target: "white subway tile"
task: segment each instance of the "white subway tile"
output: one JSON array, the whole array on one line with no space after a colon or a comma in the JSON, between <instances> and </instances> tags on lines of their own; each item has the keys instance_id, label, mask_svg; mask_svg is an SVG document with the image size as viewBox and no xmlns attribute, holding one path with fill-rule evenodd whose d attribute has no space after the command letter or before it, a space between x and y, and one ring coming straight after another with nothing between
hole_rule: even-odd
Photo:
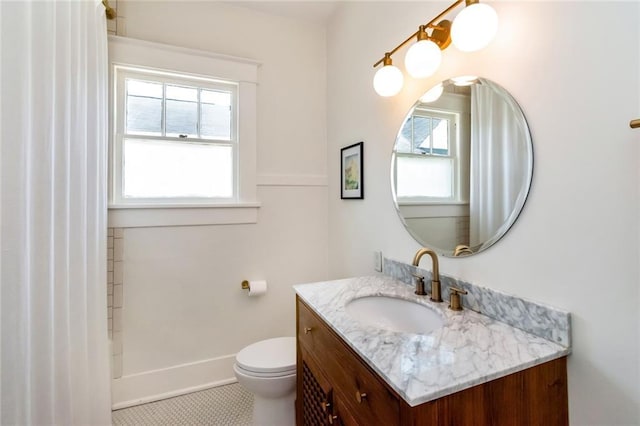
<instances>
[{"instance_id":1,"label":"white subway tile","mask_svg":"<svg viewBox=\"0 0 640 426\"><path fill-rule=\"evenodd\" d=\"M115 262L114 261L113 276L113 283L116 284L123 284L123 262L119 261Z\"/></svg>"},{"instance_id":2,"label":"white subway tile","mask_svg":"<svg viewBox=\"0 0 640 426\"><path fill-rule=\"evenodd\" d=\"M112 350L114 355L121 354L122 354L122 332L120 331L115 331L115 329L113 333L112 344Z\"/></svg>"},{"instance_id":3,"label":"white subway tile","mask_svg":"<svg viewBox=\"0 0 640 426\"><path fill-rule=\"evenodd\" d=\"M116 32L116 20L114 19L112 20L107 20L107 32L111 34L115 34Z\"/></svg>"},{"instance_id":4,"label":"white subway tile","mask_svg":"<svg viewBox=\"0 0 640 426\"><path fill-rule=\"evenodd\" d=\"M113 257L114 261L121 261L123 260L124 250L124 239L119 238L115 238L117 239L114 239L114 252Z\"/></svg>"},{"instance_id":5,"label":"white subway tile","mask_svg":"<svg viewBox=\"0 0 640 426\"><path fill-rule=\"evenodd\" d=\"M116 285L114 285L113 302L113 307L116 308L122 308L123 306L123 286L120 284Z\"/></svg>"},{"instance_id":6,"label":"white subway tile","mask_svg":"<svg viewBox=\"0 0 640 426\"><path fill-rule=\"evenodd\" d=\"M119 355L114 355L112 361L112 377L113 379L117 379L122 377L122 354L117 354Z\"/></svg>"},{"instance_id":7,"label":"white subway tile","mask_svg":"<svg viewBox=\"0 0 640 426\"><path fill-rule=\"evenodd\" d=\"M112 327L114 332L121 332L122 330L122 309L120 308L114 308L113 310Z\"/></svg>"}]
</instances>

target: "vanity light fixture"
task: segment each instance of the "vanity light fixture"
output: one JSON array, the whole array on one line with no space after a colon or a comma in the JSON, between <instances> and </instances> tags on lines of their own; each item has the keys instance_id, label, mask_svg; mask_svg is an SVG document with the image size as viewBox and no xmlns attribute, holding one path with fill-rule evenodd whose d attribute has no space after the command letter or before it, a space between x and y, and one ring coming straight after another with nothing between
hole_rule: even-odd
<instances>
[{"instance_id":1,"label":"vanity light fixture","mask_svg":"<svg viewBox=\"0 0 640 426\"><path fill-rule=\"evenodd\" d=\"M437 41L433 39L426 33L425 26L420 26L417 37L417 42L410 47L405 57L405 68L410 75L415 78L425 78L433 75L440 65L442 58L441 48Z\"/></svg>"},{"instance_id":2,"label":"vanity light fixture","mask_svg":"<svg viewBox=\"0 0 640 426\"><path fill-rule=\"evenodd\" d=\"M383 62L384 66L376 72L373 83L375 91L381 96L387 97L394 96L399 93L402 88L404 80L402 72L397 67L392 64L392 60L390 54L386 52Z\"/></svg>"},{"instance_id":3,"label":"vanity light fixture","mask_svg":"<svg viewBox=\"0 0 640 426\"><path fill-rule=\"evenodd\" d=\"M498 19L497 14L493 8L486 4L477 2L471 4L467 1L467 6L456 16L451 29L451 37L454 44L459 50L466 52L471 52L483 49L491 42L497 33Z\"/></svg>"},{"instance_id":4,"label":"vanity light fixture","mask_svg":"<svg viewBox=\"0 0 640 426\"><path fill-rule=\"evenodd\" d=\"M391 56L401 48L415 38L416 42L409 49L405 57L405 68L410 75L415 78L425 78L434 74L440 65L442 58L442 53L452 42L460 51L469 52L479 50L489 44L497 32L498 18L494 9L486 4L480 4L478 0L457 0L425 25L421 25L417 31L406 39L373 65L374 68L381 64L383 65L376 73L374 77L374 89L381 96L387 97L396 95L402 89L403 79L401 71L392 64ZM454 18L453 22L442 18L464 2L466 7ZM428 29L432 34L427 33Z\"/></svg>"}]
</instances>

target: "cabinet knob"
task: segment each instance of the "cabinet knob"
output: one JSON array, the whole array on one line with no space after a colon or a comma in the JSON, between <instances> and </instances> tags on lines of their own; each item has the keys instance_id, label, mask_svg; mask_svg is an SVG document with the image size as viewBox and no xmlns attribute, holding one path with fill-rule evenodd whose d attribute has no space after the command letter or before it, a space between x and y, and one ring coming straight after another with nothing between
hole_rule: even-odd
<instances>
[{"instance_id":1,"label":"cabinet knob","mask_svg":"<svg viewBox=\"0 0 640 426\"><path fill-rule=\"evenodd\" d=\"M338 417L337 415L333 415L329 414L328 416L328 420L329 424L334 424L334 421L338 419Z\"/></svg>"},{"instance_id":2,"label":"cabinet knob","mask_svg":"<svg viewBox=\"0 0 640 426\"><path fill-rule=\"evenodd\" d=\"M304 327L304 329L303 329L305 334L309 334L312 330L312 328L310 327Z\"/></svg>"},{"instance_id":3,"label":"cabinet knob","mask_svg":"<svg viewBox=\"0 0 640 426\"><path fill-rule=\"evenodd\" d=\"M366 398L367 396L367 394L358 390L356 392L356 399L358 403L362 403L362 400Z\"/></svg>"},{"instance_id":4,"label":"cabinet knob","mask_svg":"<svg viewBox=\"0 0 640 426\"><path fill-rule=\"evenodd\" d=\"M321 403L321 404L323 411L327 412L331 406L332 405L328 402L325 401Z\"/></svg>"}]
</instances>

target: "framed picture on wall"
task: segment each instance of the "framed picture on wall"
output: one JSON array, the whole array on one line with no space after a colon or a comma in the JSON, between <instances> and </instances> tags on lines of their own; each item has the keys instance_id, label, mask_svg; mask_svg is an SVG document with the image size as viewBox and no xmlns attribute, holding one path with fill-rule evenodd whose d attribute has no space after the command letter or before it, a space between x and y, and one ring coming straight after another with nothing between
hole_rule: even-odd
<instances>
[{"instance_id":1,"label":"framed picture on wall","mask_svg":"<svg viewBox=\"0 0 640 426\"><path fill-rule=\"evenodd\" d=\"M341 199L364 199L363 152L363 142L359 142L341 149L341 166L340 170L341 176Z\"/></svg>"}]
</instances>

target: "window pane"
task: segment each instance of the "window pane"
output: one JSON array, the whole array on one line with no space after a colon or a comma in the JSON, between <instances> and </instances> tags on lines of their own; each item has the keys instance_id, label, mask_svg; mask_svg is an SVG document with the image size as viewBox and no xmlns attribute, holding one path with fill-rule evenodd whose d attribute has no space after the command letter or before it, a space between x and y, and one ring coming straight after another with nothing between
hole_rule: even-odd
<instances>
[{"instance_id":1,"label":"window pane","mask_svg":"<svg viewBox=\"0 0 640 426\"><path fill-rule=\"evenodd\" d=\"M231 100L232 102L231 92L212 90L201 90L201 137L208 138L226 140L231 140L231 124L232 120L231 109Z\"/></svg>"},{"instance_id":2,"label":"window pane","mask_svg":"<svg viewBox=\"0 0 640 426\"><path fill-rule=\"evenodd\" d=\"M126 80L127 88L127 95L149 97L158 98L162 98L162 84L158 83L142 81L138 80L128 79Z\"/></svg>"},{"instance_id":3,"label":"window pane","mask_svg":"<svg viewBox=\"0 0 640 426\"><path fill-rule=\"evenodd\" d=\"M166 98L169 99L197 102L197 89L195 88L186 87L170 85L166 85Z\"/></svg>"},{"instance_id":4,"label":"window pane","mask_svg":"<svg viewBox=\"0 0 640 426\"><path fill-rule=\"evenodd\" d=\"M201 104L201 137L224 140L231 140L231 113L230 106L209 104Z\"/></svg>"},{"instance_id":5,"label":"window pane","mask_svg":"<svg viewBox=\"0 0 640 426\"><path fill-rule=\"evenodd\" d=\"M198 136L197 127L197 102L192 102L172 100L166 99L166 135L176 137L180 135L187 135L191 137L195 137Z\"/></svg>"},{"instance_id":6,"label":"window pane","mask_svg":"<svg viewBox=\"0 0 640 426\"><path fill-rule=\"evenodd\" d=\"M413 116L413 153L424 153L431 154L431 133L432 119L429 117Z\"/></svg>"},{"instance_id":7,"label":"window pane","mask_svg":"<svg viewBox=\"0 0 640 426\"><path fill-rule=\"evenodd\" d=\"M433 119L434 127L432 131L433 141L433 154L440 155L449 155L449 120L443 119Z\"/></svg>"},{"instance_id":8,"label":"window pane","mask_svg":"<svg viewBox=\"0 0 640 426\"><path fill-rule=\"evenodd\" d=\"M162 84L152 83L143 81L126 79L126 117L125 130L127 134L156 135L162 135Z\"/></svg>"},{"instance_id":9,"label":"window pane","mask_svg":"<svg viewBox=\"0 0 640 426\"><path fill-rule=\"evenodd\" d=\"M218 105L222 105L231 106L231 93L223 91L201 90L201 103L209 103Z\"/></svg>"},{"instance_id":10,"label":"window pane","mask_svg":"<svg viewBox=\"0 0 640 426\"><path fill-rule=\"evenodd\" d=\"M233 196L233 156L231 147L208 144L199 144L183 142L160 142L145 140L124 139L123 193L126 198L151 198L186 197L229 198Z\"/></svg>"},{"instance_id":11,"label":"window pane","mask_svg":"<svg viewBox=\"0 0 640 426\"><path fill-rule=\"evenodd\" d=\"M398 156L396 169L397 179L397 197L428 197L449 198L453 197L453 161L449 158L427 157L408 157Z\"/></svg>"}]
</instances>

